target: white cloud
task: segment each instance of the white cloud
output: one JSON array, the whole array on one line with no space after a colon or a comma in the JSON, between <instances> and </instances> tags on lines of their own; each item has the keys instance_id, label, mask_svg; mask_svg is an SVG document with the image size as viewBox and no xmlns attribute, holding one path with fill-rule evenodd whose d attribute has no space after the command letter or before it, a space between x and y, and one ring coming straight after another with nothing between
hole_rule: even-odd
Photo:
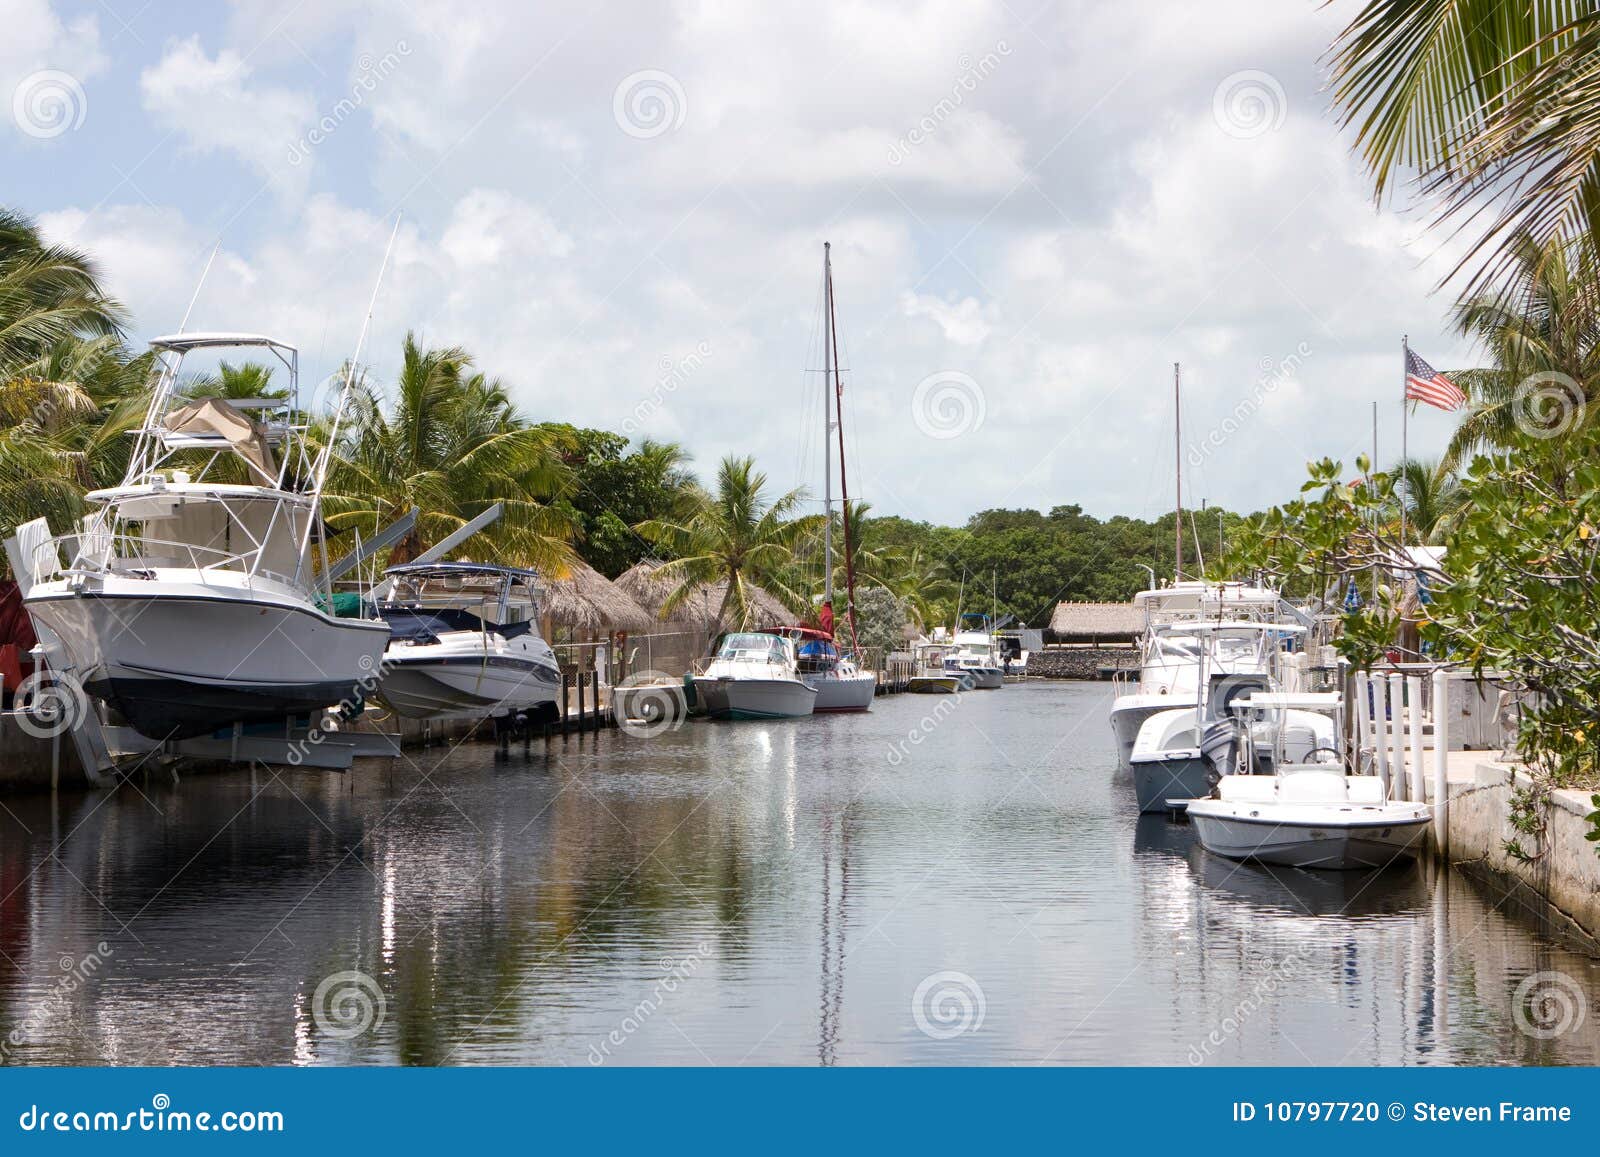
<instances>
[{"instance_id":1,"label":"white cloud","mask_svg":"<svg viewBox=\"0 0 1600 1157\"><path fill-rule=\"evenodd\" d=\"M171 45L157 64L141 72L140 87L144 107L162 127L183 137L192 148L205 152L216 150L233 154L285 194L304 191L309 174L310 162L290 163L293 152L302 136L317 118L316 106L309 90L251 85L252 67L233 49L220 49L214 59L207 56L197 35Z\"/></svg>"},{"instance_id":2,"label":"white cloud","mask_svg":"<svg viewBox=\"0 0 1600 1157\"><path fill-rule=\"evenodd\" d=\"M11 0L4 9L4 33L0 37L0 114L8 128L33 137L48 135L39 131L40 123L53 128L57 117L65 116L69 125L86 120L96 97L88 82L105 71L107 60L100 43L98 21L90 14L64 23L47 0ZM65 73L72 83L54 85L50 93L39 94L34 84L35 101L42 98L47 105L28 108L30 80L42 72ZM49 104L65 99L71 107Z\"/></svg>"}]
</instances>

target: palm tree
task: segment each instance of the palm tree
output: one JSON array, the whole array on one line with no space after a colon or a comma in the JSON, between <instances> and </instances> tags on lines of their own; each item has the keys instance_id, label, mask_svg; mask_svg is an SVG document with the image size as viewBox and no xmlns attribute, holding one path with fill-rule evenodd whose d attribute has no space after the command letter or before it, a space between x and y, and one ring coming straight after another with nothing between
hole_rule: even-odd
<instances>
[{"instance_id":1,"label":"palm tree","mask_svg":"<svg viewBox=\"0 0 1600 1157\"><path fill-rule=\"evenodd\" d=\"M1582 421L1593 420L1593 403L1600 392L1600 268L1590 247L1557 241L1541 247L1525 235L1515 241L1510 281L1503 289L1474 294L1457 305L1455 323L1462 334L1474 338L1492 362L1491 368L1455 372L1452 376L1468 395L1469 409L1452 438L1441 465L1452 472L1475 451L1527 445L1529 432L1555 449Z\"/></svg>"},{"instance_id":2,"label":"palm tree","mask_svg":"<svg viewBox=\"0 0 1600 1157\"><path fill-rule=\"evenodd\" d=\"M550 430L532 426L512 405L505 386L480 374L465 375L471 357L458 347L425 349L408 333L392 403L362 382L356 389L334 454L325 496L326 519L335 528L358 527L369 535L414 506L420 513L414 529L391 552L390 563L408 561L495 503L503 504L502 518L483 533L498 561L539 568L554 577L564 577L573 555L571 521L550 502L568 485L570 471L561 458L562 446Z\"/></svg>"},{"instance_id":3,"label":"palm tree","mask_svg":"<svg viewBox=\"0 0 1600 1157\"><path fill-rule=\"evenodd\" d=\"M666 549L673 556L656 573L679 582L663 603L662 617L669 617L688 598L708 584L725 581L728 587L718 617L732 629L746 629L757 620L752 585L767 589L797 613L806 609L809 599L790 582L785 572L792 565L796 544L815 531L818 517L791 517L804 497L803 487L769 500L765 493L768 477L755 469L753 458L727 457L721 462L714 493L700 495L686 517L672 517L643 521L634 528L648 540Z\"/></svg>"},{"instance_id":4,"label":"palm tree","mask_svg":"<svg viewBox=\"0 0 1600 1157\"><path fill-rule=\"evenodd\" d=\"M1495 279L1514 263L1508 241L1522 233L1540 247L1591 236L1600 199L1600 14L1582 0L1369 0L1332 45L1333 94L1345 124L1355 124L1357 140L1379 197L1404 174L1419 172L1425 190L1442 196L1442 217L1466 226L1477 221L1487 199L1500 201L1462 262L1463 266L1488 246L1497 256L1478 274L1479 282Z\"/></svg>"},{"instance_id":5,"label":"palm tree","mask_svg":"<svg viewBox=\"0 0 1600 1157\"><path fill-rule=\"evenodd\" d=\"M955 585L949 577L946 562L926 555L919 546L902 553L884 586L902 602L919 628L925 630L945 617L947 609L944 604L955 592Z\"/></svg>"},{"instance_id":6,"label":"palm tree","mask_svg":"<svg viewBox=\"0 0 1600 1157\"><path fill-rule=\"evenodd\" d=\"M1440 460L1405 459L1398 465L1397 472L1404 485L1404 506L1408 537L1421 545L1437 545L1463 508L1466 496L1458 476Z\"/></svg>"},{"instance_id":7,"label":"palm tree","mask_svg":"<svg viewBox=\"0 0 1600 1157\"><path fill-rule=\"evenodd\" d=\"M237 366L222 360L216 373L198 375L186 384L183 390L184 395L191 398L218 398L232 400L262 399L281 400L288 399L288 390L270 385L273 371L271 366L250 362Z\"/></svg>"},{"instance_id":8,"label":"palm tree","mask_svg":"<svg viewBox=\"0 0 1600 1157\"><path fill-rule=\"evenodd\" d=\"M87 256L69 248L45 244L32 220L0 207L0 379L10 379L16 367L32 363L63 342L75 339L121 336L125 316L123 308L100 290L96 268Z\"/></svg>"}]
</instances>

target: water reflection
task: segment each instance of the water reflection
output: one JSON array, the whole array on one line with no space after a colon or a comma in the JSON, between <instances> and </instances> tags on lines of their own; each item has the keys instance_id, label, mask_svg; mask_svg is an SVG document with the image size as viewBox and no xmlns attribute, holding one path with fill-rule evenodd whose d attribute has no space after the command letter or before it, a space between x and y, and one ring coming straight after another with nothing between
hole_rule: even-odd
<instances>
[{"instance_id":1,"label":"water reflection","mask_svg":"<svg viewBox=\"0 0 1600 1157\"><path fill-rule=\"evenodd\" d=\"M925 742L895 747L931 710L923 697L885 699L866 718L691 726L645 743L621 735L582 736L501 758L484 748L415 753L391 774L260 773L139 781L109 796L9 800L0 817L0 1049L7 1063L807 1064L1116 1063L1596 1063L1595 962L1553 946L1462 879L1420 867L1370 878L1240 866L1206 856L1185 826L1131 813L1128 785L1114 780L1103 686L1039 685L964 696ZM983 1023L944 1038L920 1029L910 1002L921 981L957 971L982 988ZM1590 1006L1582 1021L1547 1039L1517 1027L1518 987L1545 972L1568 976ZM347 972L371 979L370 1021L352 1034L323 986Z\"/></svg>"}]
</instances>

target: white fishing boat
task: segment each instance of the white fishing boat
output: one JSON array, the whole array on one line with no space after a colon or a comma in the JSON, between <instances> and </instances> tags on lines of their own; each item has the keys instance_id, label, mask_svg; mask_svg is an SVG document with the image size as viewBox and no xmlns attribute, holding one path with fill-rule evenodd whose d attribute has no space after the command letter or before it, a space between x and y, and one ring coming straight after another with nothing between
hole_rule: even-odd
<instances>
[{"instance_id":1,"label":"white fishing boat","mask_svg":"<svg viewBox=\"0 0 1600 1157\"><path fill-rule=\"evenodd\" d=\"M1284 621L1287 608L1276 590L1232 582L1185 581L1136 593L1133 603L1145 613L1139 670L1132 678L1118 678L1110 716L1121 764L1128 765L1139 730L1148 717L1195 696L1206 640L1185 631L1185 624L1200 622L1274 623ZM1215 656L1215 663L1241 674L1249 670L1251 660L1245 649L1230 641L1223 646L1228 653Z\"/></svg>"},{"instance_id":2,"label":"white fishing boat","mask_svg":"<svg viewBox=\"0 0 1600 1157\"><path fill-rule=\"evenodd\" d=\"M795 647L798 673L803 681L817 692L813 713L840 713L870 711L877 688L877 677L871 672L862 672L851 657L841 654L832 635L814 628L795 626L778 628L770 632L789 639Z\"/></svg>"},{"instance_id":3,"label":"white fishing boat","mask_svg":"<svg viewBox=\"0 0 1600 1157\"><path fill-rule=\"evenodd\" d=\"M1279 688L1285 642L1304 633L1304 627L1283 623L1230 620L1179 622L1167 627L1169 638L1194 640L1197 652L1193 687L1166 697L1167 708L1149 713L1141 724L1128 758L1140 812L1164 811L1168 800L1207 795L1216 776L1205 748L1214 723L1227 724L1235 700ZM1175 706L1184 697L1190 698L1188 706ZM1296 726L1317 725L1296 719Z\"/></svg>"},{"instance_id":4,"label":"white fishing boat","mask_svg":"<svg viewBox=\"0 0 1600 1157\"><path fill-rule=\"evenodd\" d=\"M320 502L330 451L312 452L298 396L298 354L294 347L267 336L239 333L187 333L152 341L157 360L152 396L122 483L86 495L94 510L78 533L44 541L32 552L26 608L60 642L89 693L104 700L136 730L153 739L192 738L240 722L275 720L341 703L358 704L371 682L390 633L382 619L338 617L314 558L321 544ZM179 369L197 351L227 350L276 358L288 373L286 397L251 400L183 397Z\"/></svg>"},{"instance_id":5,"label":"white fishing boat","mask_svg":"<svg viewBox=\"0 0 1600 1157\"><path fill-rule=\"evenodd\" d=\"M800 678L793 641L776 634L761 632L733 632L722 637L714 657L690 677L695 698L709 716L720 719L765 719L810 716L819 693Z\"/></svg>"},{"instance_id":6,"label":"white fishing boat","mask_svg":"<svg viewBox=\"0 0 1600 1157\"><path fill-rule=\"evenodd\" d=\"M1228 858L1294 867L1351 870L1383 868L1416 857L1432 816L1427 804L1389 800L1385 776L1349 774L1337 743L1339 696L1268 694L1253 695L1236 702L1236 726L1212 745L1211 753L1221 766L1235 770L1221 777L1206 798L1190 799L1186 810L1200 842L1208 852ZM1309 736L1305 727L1307 718L1323 720Z\"/></svg>"},{"instance_id":7,"label":"white fishing boat","mask_svg":"<svg viewBox=\"0 0 1600 1157\"><path fill-rule=\"evenodd\" d=\"M537 575L531 571L479 563L426 563L394 566L384 572L390 594L378 610L392 632L384 657L377 695L397 713L411 718L479 717L527 714L554 720L560 684L560 664L535 625Z\"/></svg>"},{"instance_id":8,"label":"white fishing boat","mask_svg":"<svg viewBox=\"0 0 1600 1157\"><path fill-rule=\"evenodd\" d=\"M1001 689L1004 685L1005 663L998 645L988 628L988 620L981 614L962 615L963 621L970 622L975 629L958 630L952 637L950 647L943 659L945 669L966 676L971 688L981 690Z\"/></svg>"},{"instance_id":9,"label":"white fishing boat","mask_svg":"<svg viewBox=\"0 0 1600 1157\"><path fill-rule=\"evenodd\" d=\"M944 660L949 648L948 642L923 642L914 645L912 649L913 661L912 670L907 682L907 692L929 694L951 694L973 689L972 676L946 668Z\"/></svg>"}]
</instances>

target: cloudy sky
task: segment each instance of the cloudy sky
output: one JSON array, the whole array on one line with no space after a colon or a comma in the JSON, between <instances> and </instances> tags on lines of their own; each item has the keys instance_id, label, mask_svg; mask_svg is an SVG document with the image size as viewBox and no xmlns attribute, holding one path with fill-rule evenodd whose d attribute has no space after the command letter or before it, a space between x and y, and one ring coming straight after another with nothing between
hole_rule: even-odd
<instances>
[{"instance_id":1,"label":"cloudy sky","mask_svg":"<svg viewBox=\"0 0 1600 1157\"><path fill-rule=\"evenodd\" d=\"M1002 0L819 0L806 4L313 0L181 5L132 0L1 0L0 93L13 97L0 129L1 201L35 215L50 237L91 250L144 338L177 328L211 248L221 246L190 328L264 330L300 346L307 388L350 354L394 218L402 222L364 362L390 375L404 331L469 349L531 415L683 442L703 471L726 453L755 454L777 485L819 484L821 432L818 321L823 241L833 244L853 491L882 511L956 524L978 508L1078 503L1101 516L1171 509L1173 361L1183 363L1187 492L1238 509L1255 509L1296 489L1308 456L1352 457L1371 442L1371 403L1379 401L1383 457L1399 451L1400 335L1441 368L1464 364L1472 351L1445 331L1448 295L1431 292L1447 262L1418 215L1376 210L1328 110L1322 56L1355 0L1325 8L1309 0L1121 5ZM1412 419L1412 450L1437 450L1451 420L1431 410Z\"/></svg>"}]
</instances>

